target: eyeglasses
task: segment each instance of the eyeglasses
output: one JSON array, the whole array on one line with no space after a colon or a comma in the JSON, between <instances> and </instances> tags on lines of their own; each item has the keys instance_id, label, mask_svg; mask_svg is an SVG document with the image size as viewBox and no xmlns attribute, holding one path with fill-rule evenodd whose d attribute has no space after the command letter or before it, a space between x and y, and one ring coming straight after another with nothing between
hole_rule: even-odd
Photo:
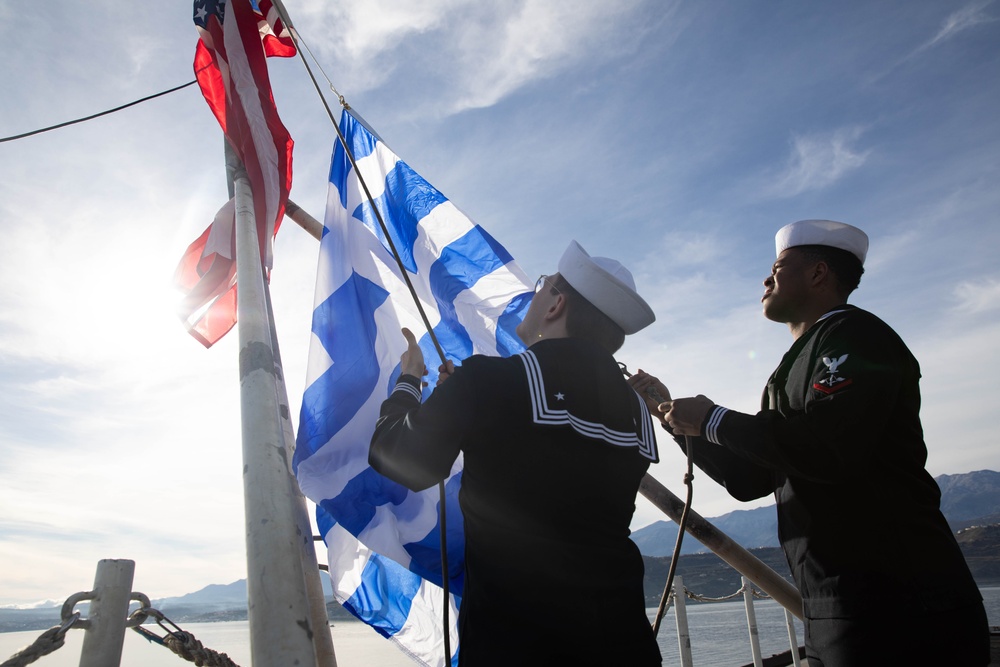
<instances>
[{"instance_id":1,"label":"eyeglasses","mask_svg":"<svg viewBox=\"0 0 1000 667\"><path fill-rule=\"evenodd\" d=\"M537 280L534 287L534 293L539 293L545 284L545 283L551 276L543 274ZM550 284L551 289L552 289L558 294L562 294L559 290Z\"/></svg>"}]
</instances>

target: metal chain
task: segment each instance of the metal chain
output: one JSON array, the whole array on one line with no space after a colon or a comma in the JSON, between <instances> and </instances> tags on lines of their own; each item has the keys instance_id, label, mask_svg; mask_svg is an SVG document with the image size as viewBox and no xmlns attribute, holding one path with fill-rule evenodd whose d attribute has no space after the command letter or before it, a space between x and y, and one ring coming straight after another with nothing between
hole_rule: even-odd
<instances>
[{"instance_id":1,"label":"metal chain","mask_svg":"<svg viewBox=\"0 0 1000 667\"><path fill-rule=\"evenodd\" d=\"M722 602L734 599L742 595L746 589L746 585L742 585L738 590L731 594L720 597L710 597L701 595L685 589L686 596L690 599L702 602ZM773 599L768 595L758 590L752 586L750 586L751 593L755 599Z\"/></svg>"},{"instance_id":2,"label":"metal chain","mask_svg":"<svg viewBox=\"0 0 1000 667\"><path fill-rule=\"evenodd\" d=\"M62 647L65 643L65 636L67 632L80 617L80 613L76 612L59 626L54 626L45 631L30 645L10 657L0 667L22 667L36 661L41 657L49 654Z\"/></svg>"},{"instance_id":3,"label":"metal chain","mask_svg":"<svg viewBox=\"0 0 1000 667\"><path fill-rule=\"evenodd\" d=\"M702 602L722 602L734 599L742 595L745 589L741 588L732 594L720 597L711 597L705 596L689 591L686 592L688 598L694 600Z\"/></svg>"},{"instance_id":4,"label":"metal chain","mask_svg":"<svg viewBox=\"0 0 1000 667\"><path fill-rule=\"evenodd\" d=\"M182 630L159 611L148 606L136 610L129 618L129 627L150 641L164 646L179 656L193 663L198 667L240 667L227 654L218 652L205 647L192 633ZM153 617L166 634L162 637L142 627L140 623L132 623L133 618L145 619L147 617Z\"/></svg>"}]
</instances>

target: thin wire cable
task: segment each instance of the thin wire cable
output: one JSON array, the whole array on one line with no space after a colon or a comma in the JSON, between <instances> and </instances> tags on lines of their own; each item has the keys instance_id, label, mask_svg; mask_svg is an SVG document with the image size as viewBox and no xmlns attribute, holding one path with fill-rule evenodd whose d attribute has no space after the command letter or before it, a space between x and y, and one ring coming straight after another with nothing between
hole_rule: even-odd
<instances>
[{"instance_id":1,"label":"thin wire cable","mask_svg":"<svg viewBox=\"0 0 1000 667\"><path fill-rule=\"evenodd\" d=\"M390 250L411 295L442 364L446 363L447 358L435 334L406 269L397 250L379 209L374 204L374 199L359 169L352 151L348 145L313 73L302 51L298 49L299 54L306 68L308 74L326 110L340 142L355 172L368 200L372 205L372 209ZM288 30L298 45L301 39L295 28L291 26L287 18L282 17ZM350 110L350 106L341 97L341 103L345 110Z\"/></svg>"},{"instance_id":2,"label":"thin wire cable","mask_svg":"<svg viewBox=\"0 0 1000 667\"><path fill-rule=\"evenodd\" d=\"M28 137L75 124L81 123L87 121L122 110L141 103L182 89L197 83L197 79L158 93L150 95L126 104L88 116L20 134L8 137L0 138L0 143L11 141Z\"/></svg>"},{"instance_id":3,"label":"thin wire cable","mask_svg":"<svg viewBox=\"0 0 1000 667\"><path fill-rule=\"evenodd\" d=\"M337 89L330 78L324 70L320 61L313 53L307 43L302 39L294 28L290 26L288 28L294 39L303 45L316 65L328 84L332 92L337 96L340 103L345 109L351 109L344 97Z\"/></svg>"},{"instance_id":4,"label":"thin wire cable","mask_svg":"<svg viewBox=\"0 0 1000 667\"><path fill-rule=\"evenodd\" d=\"M446 364L447 359L427 316L380 212L359 169L352 151L346 141L323 93L301 48L296 48L298 53L315 88L326 110L340 142L355 172L375 215L376 219L408 289L442 364ZM442 611L443 639L447 663L450 663L452 656L450 637L450 568L448 562L447 543L446 490L443 480L438 483L439 495L440 538L443 599ZM296 45L304 45L304 41L294 27L281 0L275 0L274 4L284 24ZM346 113L350 108L343 96L337 93L339 100ZM311 50L306 46L306 50L312 56ZM331 89L336 90L330 82Z\"/></svg>"}]
</instances>

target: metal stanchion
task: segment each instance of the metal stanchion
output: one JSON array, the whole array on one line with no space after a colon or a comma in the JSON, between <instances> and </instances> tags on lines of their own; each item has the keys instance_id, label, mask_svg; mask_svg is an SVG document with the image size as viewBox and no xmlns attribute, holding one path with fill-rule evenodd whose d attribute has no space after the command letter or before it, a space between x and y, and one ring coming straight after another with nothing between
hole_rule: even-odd
<instances>
[{"instance_id":1,"label":"metal stanchion","mask_svg":"<svg viewBox=\"0 0 1000 667\"><path fill-rule=\"evenodd\" d=\"M742 576L743 593L746 610L746 614L754 667L763 667L758 631L753 603L753 589L750 581L746 576Z\"/></svg>"},{"instance_id":2,"label":"metal stanchion","mask_svg":"<svg viewBox=\"0 0 1000 667\"><path fill-rule=\"evenodd\" d=\"M682 577L678 575L673 579L675 618L676 624L680 659L682 667L693 667L690 633L686 612L686 595Z\"/></svg>"},{"instance_id":3,"label":"metal stanchion","mask_svg":"<svg viewBox=\"0 0 1000 667\"><path fill-rule=\"evenodd\" d=\"M127 617L135 566L134 561L121 559L106 559L98 562L91 604L87 620L82 626L86 629L84 636L79 667L114 667L120 664Z\"/></svg>"}]
</instances>

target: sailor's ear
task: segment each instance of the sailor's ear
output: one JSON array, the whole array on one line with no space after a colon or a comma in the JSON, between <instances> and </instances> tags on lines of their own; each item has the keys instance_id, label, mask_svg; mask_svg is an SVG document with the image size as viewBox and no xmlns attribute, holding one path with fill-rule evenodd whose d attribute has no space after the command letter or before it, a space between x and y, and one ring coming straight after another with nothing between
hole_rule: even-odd
<instances>
[{"instance_id":1,"label":"sailor's ear","mask_svg":"<svg viewBox=\"0 0 1000 667\"><path fill-rule=\"evenodd\" d=\"M834 276L830 270L829 265L824 261L820 260L813 265L810 274L810 279L813 285L819 285L825 280L835 280Z\"/></svg>"},{"instance_id":2,"label":"sailor's ear","mask_svg":"<svg viewBox=\"0 0 1000 667\"><path fill-rule=\"evenodd\" d=\"M546 320L554 320L564 315L568 306L568 301L564 294L557 294L556 297L546 312L545 317Z\"/></svg>"}]
</instances>

